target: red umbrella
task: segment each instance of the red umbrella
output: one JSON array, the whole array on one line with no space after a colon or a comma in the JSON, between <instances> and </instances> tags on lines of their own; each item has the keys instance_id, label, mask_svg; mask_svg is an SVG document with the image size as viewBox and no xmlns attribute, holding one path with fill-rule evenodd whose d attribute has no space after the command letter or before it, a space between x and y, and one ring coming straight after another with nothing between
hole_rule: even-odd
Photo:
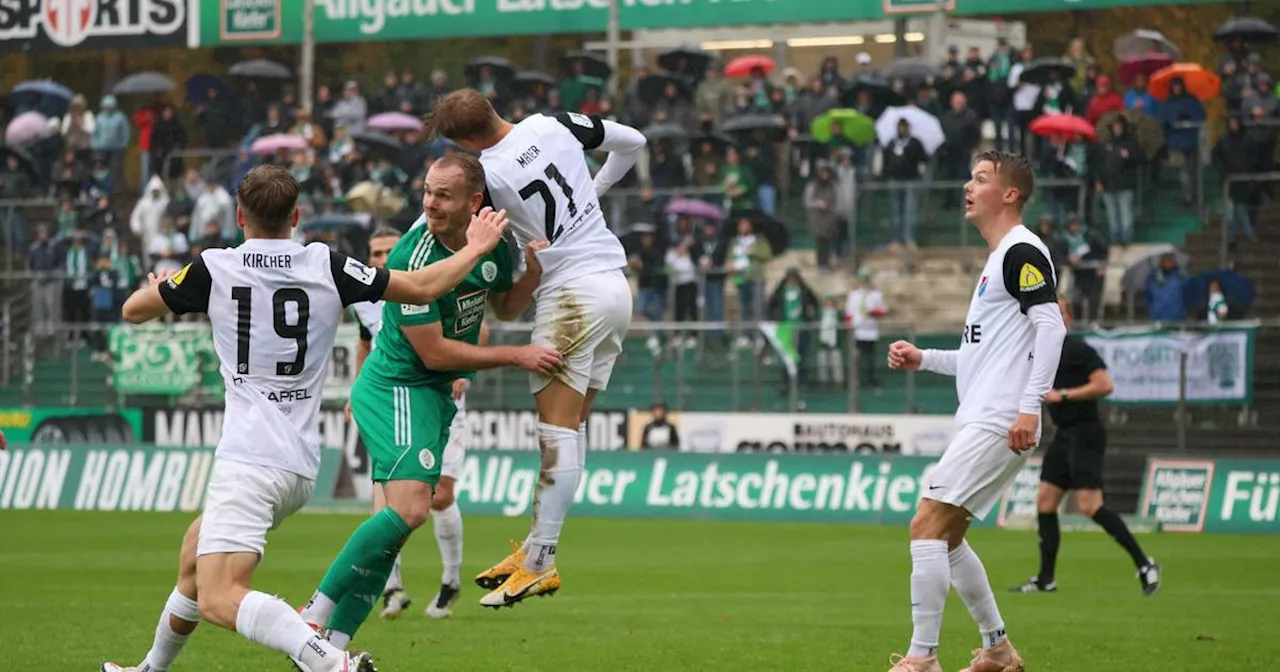
<instances>
[{"instance_id":1,"label":"red umbrella","mask_svg":"<svg viewBox=\"0 0 1280 672\"><path fill-rule=\"evenodd\" d=\"M1028 128L1035 134L1046 137L1057 135L1082 136L1092 140L1096 138L1095 128L1085 119L1076 115L1054 114L1042 116L1032 121Z\"/></svg>"},{"instance_id":2,"label":"red umbrella","mask_svg":"<svg viewBox=\"0 0 1280 672\"><path fill-rule=\"evenodd\" d=\"M1148 76L1174 63L1172 55L1161 52L1149 52L1143 54L1127 57L1118 71L1119 79L1126 85L1131 85L1134 78L1139 75Z\"/></svg>"},{"instance_id":3,"label":"red umbrella","mask_svg":"<svg viewBox=\"0 0 1280 672\"><path fill-rule=\"evenodd\" d=\"M771 58L760 55L748 55L735 58L726 65L724 72L725 76L730 77L744 77L749 76L754 69L759 68L766 73L772 72L775 68L775 63Z\"/></svg>"}]
</instances>

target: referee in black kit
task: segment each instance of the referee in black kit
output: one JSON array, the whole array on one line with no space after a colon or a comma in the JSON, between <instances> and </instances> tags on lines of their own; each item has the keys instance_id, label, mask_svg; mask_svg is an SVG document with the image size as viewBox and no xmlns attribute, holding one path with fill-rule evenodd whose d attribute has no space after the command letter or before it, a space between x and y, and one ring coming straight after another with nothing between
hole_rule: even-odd
<instances>
[{"instance_id":1,"label":"referee in black kit","mask_svg":"<svg viewBox=\"0 0 1280 672\"><path fill-rule=\"evenodd\" d=\"M1100 418L1097 400L1110 394L1114 386L1105 364L1096 351L1080 336L1068 334L1063 345L1063 350L1053 389L1044 397L1057 432L1044 456L1037 499L1039 542L1041 561L1039 573L1024 584L1013 588L1014 593L1056 592L1055 568L1060 538L1058 509L1066 490L1073 490L1080 511L1091 518L1128 552L1138 570L1137 575L1145 595L1151 595L1159 589L1161 569L1155 560L1146 555L1120 516L1104 506L1102 489L1106 434ZM1058 303L1068 330L1072 321L1069 305L1061 296Z\"/></svg>"}]
</instances>

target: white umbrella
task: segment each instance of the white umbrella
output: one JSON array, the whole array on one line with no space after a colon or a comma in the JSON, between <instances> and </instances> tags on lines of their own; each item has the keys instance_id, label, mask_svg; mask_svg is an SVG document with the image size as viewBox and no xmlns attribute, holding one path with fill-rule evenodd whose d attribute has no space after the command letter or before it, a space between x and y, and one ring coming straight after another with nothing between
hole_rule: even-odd
<instances>
[{"instance_id":1,"label":"white umbrella","mask_svg":"<svg viewBox=\"0 0 1280 672\"><path fill-rule=\"evenodd\" d=\"M878 140L881 145L888 144L897 136L897 127L900 120L906 120L910 126L910 134L919 140L928 154L932 155L943 143L945 138L939 120L932 115L914 106L888 107L878 119L875 126Z\"/></svg>"}]
</instances>

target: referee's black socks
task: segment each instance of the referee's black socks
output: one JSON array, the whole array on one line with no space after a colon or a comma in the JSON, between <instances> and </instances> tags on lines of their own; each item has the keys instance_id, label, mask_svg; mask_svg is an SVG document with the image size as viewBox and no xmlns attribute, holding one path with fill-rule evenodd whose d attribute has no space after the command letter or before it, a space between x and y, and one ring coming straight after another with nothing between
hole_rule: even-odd
<instances>
[{"instance_id":1,"label":"referee's black socks","mask_svg":"<svg viewBox=\"0 0 1280 672\"><path fill-rule=\"evenodd\" d=\"M1129 553L1138 570L1148 564L1148 559L1125 523L1119 515L1104 506L1098 509L1091 518L1099 525L1118 543ZM1056 516L1055 517L1054 528L1056 533L1057 529Z\"/></svg>"},{"instance_id":2,"label":"referee's black socks","mask_svg":"<svg viewBox=\"0 0 1280 672\"><path fill-rule=\"evenodd\" d=\"M1040 569L1037 575L1037 581L1041 587L1045 587L1054 582L1056 561L1059 548L1060 538L1059 519L1057 513L1039 513L1038 518L1038 524L1039 544L1041 559Z\"/></svg>"}]
</instances>

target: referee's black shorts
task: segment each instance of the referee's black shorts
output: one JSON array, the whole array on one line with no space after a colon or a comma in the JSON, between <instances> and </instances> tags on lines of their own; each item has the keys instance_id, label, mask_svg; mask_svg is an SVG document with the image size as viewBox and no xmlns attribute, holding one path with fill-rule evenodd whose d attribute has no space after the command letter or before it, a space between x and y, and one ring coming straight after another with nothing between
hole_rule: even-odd
<instances>
[{"instance_id":1,"label":"referee's black shorts","mask_svg":"<svg viewBox=\"0 0 1280 672\"><path fill-rule=\"evenodd\" d=\"M1054 485L1064 490L1081 489L1101 489L1103 485L1103 474L1106 439L1105 429L1101 423L1090 422L1071 426L1059 427L1043 459L1040 480Z\"/></svg>"}]
</instances>

